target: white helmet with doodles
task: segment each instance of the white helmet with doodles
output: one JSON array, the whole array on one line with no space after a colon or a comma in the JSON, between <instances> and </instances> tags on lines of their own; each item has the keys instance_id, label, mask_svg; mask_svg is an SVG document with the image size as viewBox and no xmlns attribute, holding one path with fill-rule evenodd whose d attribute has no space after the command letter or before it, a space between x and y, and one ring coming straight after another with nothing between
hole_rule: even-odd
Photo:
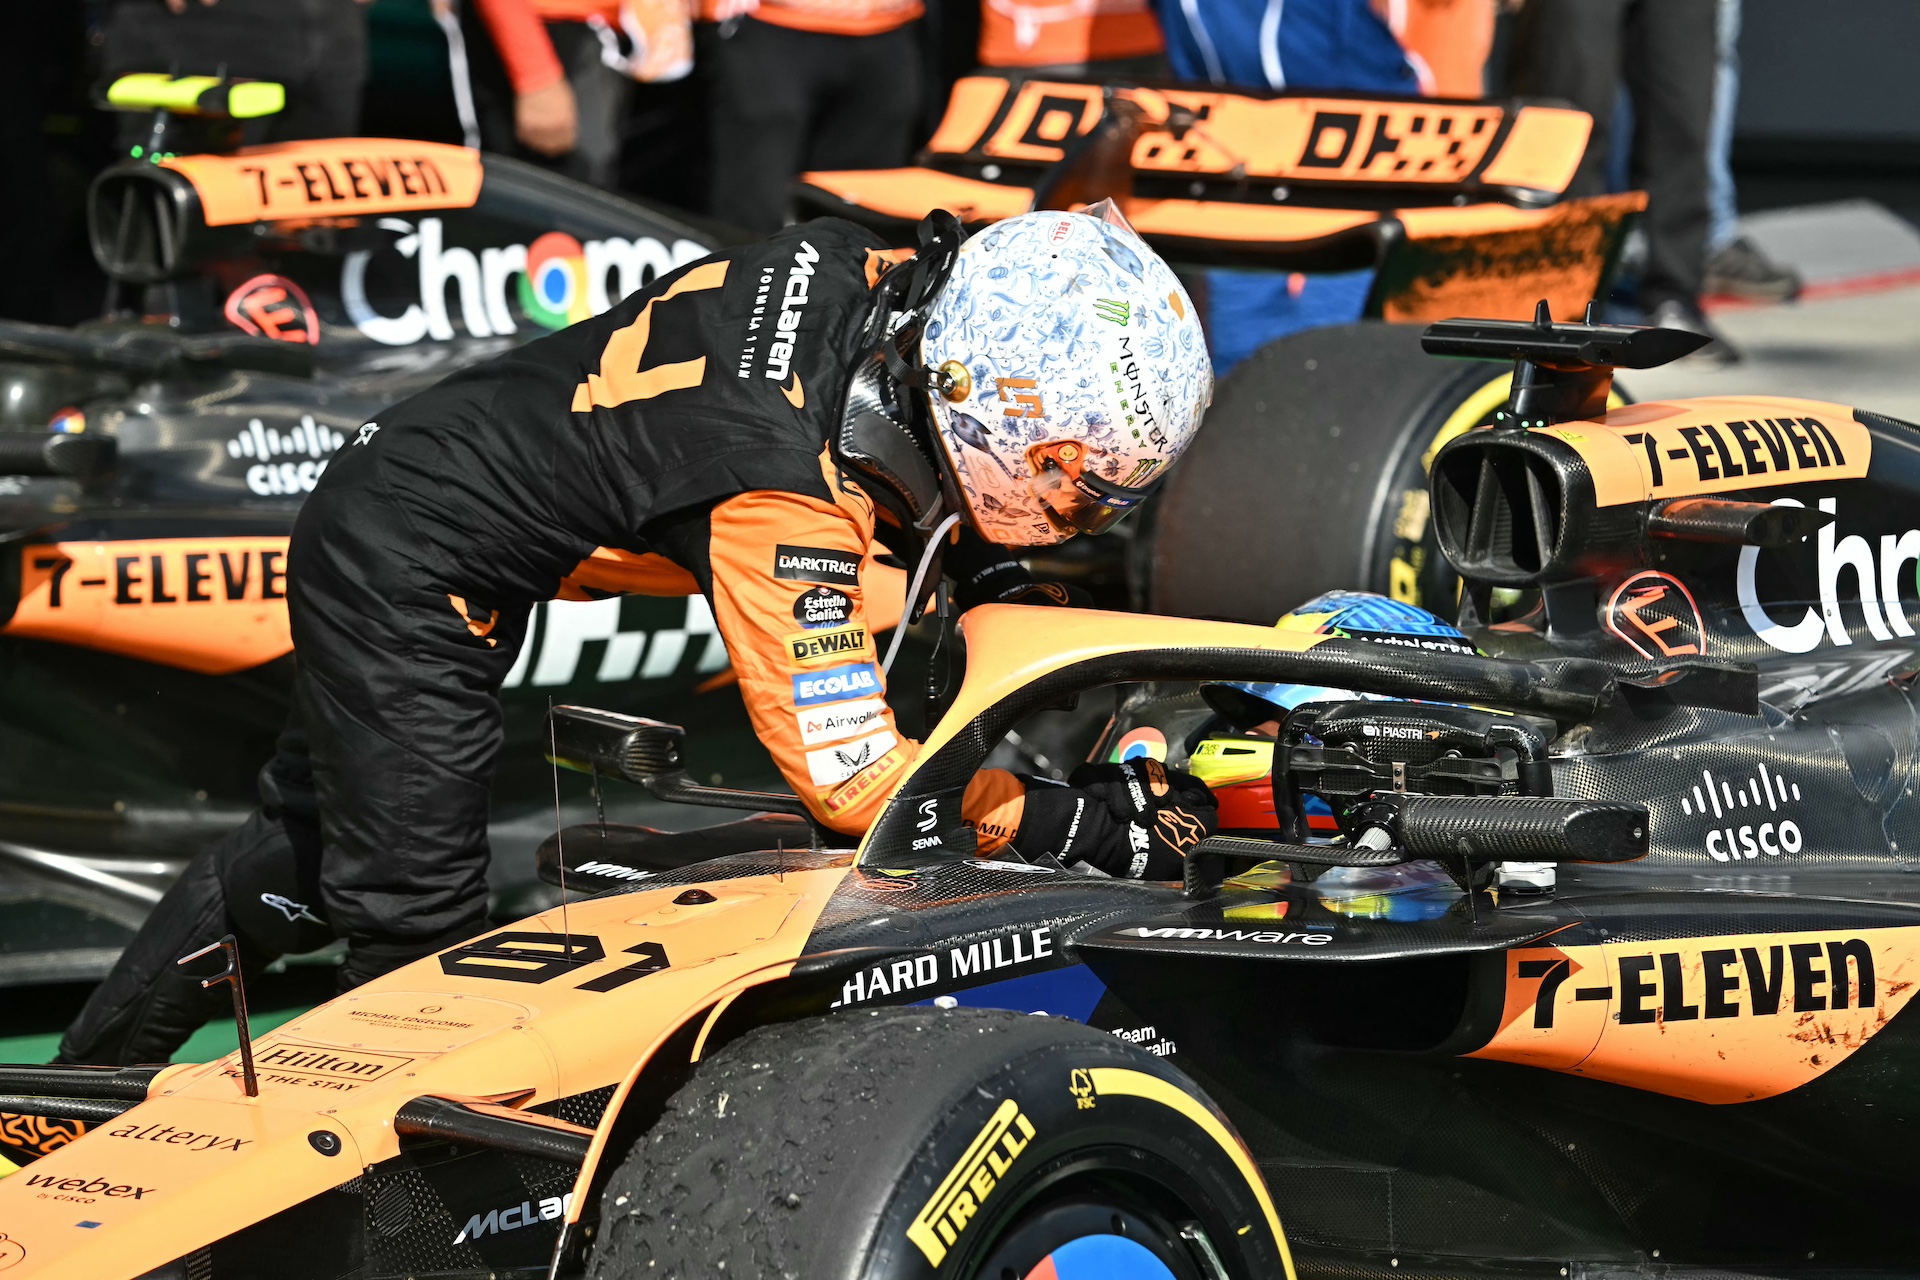
<instances>
[{"instance_id":1,"label":"white helmet with doodles","mask_svg":"<svg viewBox=\"0 0 1920 1280\"><path fill-rule=\"evenodd\" d=\"M1213 392L1211 365L1195 307L1166 264L1105 200L1084 213L1034 212L1002 221L967 239L926 316L920 357L939 376L930 400L937 441L977 532L992 542L1012 546L1047 545L1110 527L1150 493L1193 439Z\"/></svg>"}]
</instances>

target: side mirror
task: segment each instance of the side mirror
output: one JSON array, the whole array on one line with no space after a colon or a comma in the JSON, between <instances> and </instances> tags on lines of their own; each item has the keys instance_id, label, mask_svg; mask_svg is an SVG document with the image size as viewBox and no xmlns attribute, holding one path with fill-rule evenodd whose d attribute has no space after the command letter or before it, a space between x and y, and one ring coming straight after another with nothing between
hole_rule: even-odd
<instances>
[{"instance_id":1,"label":"side mirror","mask_svg":"<svg viewBox=\"0 0 1920 1280\"><path fill-rule=\"evenodd\" d=\"M80 434L62 434L34 431L0 431L0 475L91 479L109 474L117 468L117 440L111 437Z\"/></svg>"},{"instance_id":2,"label":"side mirror","mask_svg":"<svg viewBox=\"0 0 1920 1280\"><path fill-rule=\"evenodd\" d=\"M547 758L556 765L581 772L616 776L641 786L662 801L807 816L805 804L796 795L703 786L693 782L684 767L686 731L682 727L634 716L578 706L557 706L549 713L550 745Z\"/></svg>"}]
</instances>

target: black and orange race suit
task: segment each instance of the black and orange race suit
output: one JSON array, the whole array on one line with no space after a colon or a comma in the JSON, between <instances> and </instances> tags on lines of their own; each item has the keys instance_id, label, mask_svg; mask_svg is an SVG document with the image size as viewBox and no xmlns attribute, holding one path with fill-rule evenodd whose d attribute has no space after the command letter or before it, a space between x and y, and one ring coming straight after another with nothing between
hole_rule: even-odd
<instances>
[{"instance_id":1,"label":"black and orange race suit","mask_svg":"<svg viewBox=\"0 0 1920 1280\"><path fill-rule=\"evenodd\" d=\"M566 594L703 592L709 597L755 727L787 779L822 823L849 836L863 831L903 776L916 745L902 738L888 709L860 567L874 545L874 504L825 460L878 275L897 258L852 223L823 219L699 261L659 280L606 313L454 375L358 429L300 512L289 551L289 613L299 666L294 725L262 779L265 809L179 882L62 1044L69 1060L161 1060L205 1015L205 998L188 989L156 995L159 969L231 919L269 952L314 946L328 929L350 940L345 982L360 981L476 932L485 922L488 794L503 734L498 692L524 641L532 603ZM1010 774L985 772L970 789L966 809L990 851L1018 828L1025 786ZM301 864L270 897L313 906L305 920L252 901L254 883L280 862ZM249 901L217 904L212 895L223 881L246 882Z\"/></svg>"}]
</instances>

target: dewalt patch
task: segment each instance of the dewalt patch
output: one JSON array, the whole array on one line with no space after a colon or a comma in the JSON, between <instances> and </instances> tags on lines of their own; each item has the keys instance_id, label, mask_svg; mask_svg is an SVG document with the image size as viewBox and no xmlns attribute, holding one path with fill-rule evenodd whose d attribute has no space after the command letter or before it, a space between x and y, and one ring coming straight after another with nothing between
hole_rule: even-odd
<instances>
[{"instance_id":1,"label":"dewalt patch","mask_svg":"<svg viewBox=\"0 0 1920 1280\"><path fill-rule=\"evenodd\" d=\"M865 654L868 642L868 634L866 628L855 625L822 630L811 630L788 634L782 638L791 662L800 666L808 666L827 661L843 660Z\"/></svg>"}]
</instances>

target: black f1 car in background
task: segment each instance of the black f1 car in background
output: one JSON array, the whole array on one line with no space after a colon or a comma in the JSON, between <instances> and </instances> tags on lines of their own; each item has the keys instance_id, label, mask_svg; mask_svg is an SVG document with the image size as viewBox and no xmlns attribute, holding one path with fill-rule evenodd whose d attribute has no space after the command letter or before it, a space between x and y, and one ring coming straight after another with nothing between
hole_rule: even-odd
<instances>
[{"instance_id":1,"label":"black f1 car in background","mask_svg":"<svg viewBox=\"0 0 1920 1280\"><path fill-rule=\"evenodd\" d=\"M190 853L254 805L253 780L283 722L292 671L284 596L286 539L299 505L330 461L379 410L467 363L595 313L718 243L711 233L522 163L437 144L368 139L296 143L223 154L168 155L175 132L221 123L227 87L207 80L191 118L161 111L152 146L98 176L88 206L93 250L113 283L104 319L69 330L0 324L0 984L98 977ZM526 759L554 696L686 717L693 689L726 669L726 657L703 599L559 601L545 606L505 696L518 758ZM503 780L504 816L554 797L542 769ZM181 104L180 81L133 76L119 105Z\"/></svg>"},{"instance_id":2,"label":"black f1 car in background","mask_svg":"<svg viewBox=\"0 0 1920 1280\"><path fill-rule=\"evenodd\" d=\"M1914 879L1920 532L1906 530L1920 486L1920 428L1840 405L1756 396L1604 408L1612 367L1657 364L1699 340L1664 331L1461 321L1428 331L1433 351L1515 361L1515 388L1490 427L1466 431L1434 455L1430 511L1482 653L1233 622L990 606L968 614L966 683L857 852L822 841L776 797L710 792L688 778L681 730L600 711L564 707L553 717L553 758L678 799L774 813L679 836L585 825L557 833L543 872L593 894L387 975L261 1037L250 1058L165 1068L0 1067L0 1111L65 1128L59 1143L0 1184L1 1257L21 1276L533 1277L772 1276L1235 1280L1349 1276L1833 1280L1910 1274L1920 1228L1892 1207L1913 1197L1920 902ZM1184 885L1085 878L1042 860L980 859L959 800L991 748L1030 717L1110 685L1122 690L1109 734L1159 745L1127 766L1143 789L1167 784L1159 770L1239 751L1268 758L1237 785L1266 790L1266 817L1188 844ZM1554 864L1558 883L1536 895L1490 891L1489 866L1519 859ZM1247 708L1248 686L1315 686L1319 701ZM1310 837L1307 801L1323 802L1338 830Z\"/></svg>"}]
</instances>

